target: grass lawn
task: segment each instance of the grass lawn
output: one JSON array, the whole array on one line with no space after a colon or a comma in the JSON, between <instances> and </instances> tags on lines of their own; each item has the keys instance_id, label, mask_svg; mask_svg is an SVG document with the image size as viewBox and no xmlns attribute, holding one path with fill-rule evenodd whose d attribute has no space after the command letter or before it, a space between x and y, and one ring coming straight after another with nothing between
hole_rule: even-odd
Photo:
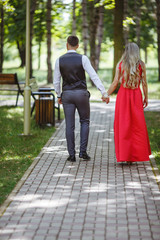
<instances>
[{"instance_id":1,"label":"grass lawn","mask_svg":"<svg viewBox=\"0 0 160 240\"><path fill-rule=\"evenodd\" d=\"M0 192L0 205L5 200L16 184L21 178L32 162L34 158L38 155L41 149L52 135L55 130L55 127L49 127L41 128L35 123L35 119L31 118L31 130L32 136L19 136L19 134L23 133L23 108L15 107L0 107L0 126L1 124L0 133Z\"/></svg>"},{"instance_id":2,"label":"grass lawn","mask_svg":"<svg viewBox=\"0 0 160 240\"><path fill-rule=\"evenodd\" d=\"M153 112L145 111L145 117L147 125L149 137L151 146L151 150L153 155L155 158L157 166L159 169L160 172L160 112Z\"/></svg>"}]
</instances>

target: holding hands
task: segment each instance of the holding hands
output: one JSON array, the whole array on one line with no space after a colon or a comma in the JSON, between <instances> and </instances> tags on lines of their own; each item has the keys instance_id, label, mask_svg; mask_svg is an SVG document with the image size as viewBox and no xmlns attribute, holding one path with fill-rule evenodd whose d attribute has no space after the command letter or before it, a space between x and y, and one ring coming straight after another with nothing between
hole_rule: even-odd
<instances>
[{"instance_id":1,"label":"holding hands","mask_svg":"<svg viewBox=\"0 0 160 240\"><path fill-rule=\"evenodd\" d=\"M110 100L108 93L107 92L103 94L102 97L102 101L105 102L107 103L105 104L108 104Z\"/></svg>"}]
</instances>

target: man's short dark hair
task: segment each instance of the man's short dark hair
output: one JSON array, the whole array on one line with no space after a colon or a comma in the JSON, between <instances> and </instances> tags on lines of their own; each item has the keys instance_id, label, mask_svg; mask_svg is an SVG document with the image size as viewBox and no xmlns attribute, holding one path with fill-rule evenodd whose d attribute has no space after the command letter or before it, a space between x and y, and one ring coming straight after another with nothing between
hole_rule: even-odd
<instances>
[{"instance_id":1,"label":"man's short dark hair","mask_svg":"<svg viewBox=\"0 0 160 240\"><path fill-rule=\"evenodd\" d=\"M77 46L79 44L79 40L77 36L69 36L67 39L67 43L73 47Z\"/></svg>"}]
</instances>

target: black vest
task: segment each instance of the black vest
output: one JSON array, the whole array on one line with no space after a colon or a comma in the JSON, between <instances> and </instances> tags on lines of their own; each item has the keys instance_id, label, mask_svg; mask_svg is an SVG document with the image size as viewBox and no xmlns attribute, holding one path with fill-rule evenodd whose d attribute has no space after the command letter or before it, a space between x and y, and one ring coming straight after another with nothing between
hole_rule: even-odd
<instances>
[{"instance_id":1,"label":"black vest","mask_svg":"<svg viewBox=\"0 0 160 240\"><path fill-rule=\"evenodd\" d=\"M62 89L63 91L67 90L82 89L87 89L86 82L85 72L83 68L82 61L82 55L79 54L75 52L70 52L65 54L59 58L59 62L60 72L63 80Z\"/></svg>"}]
</instances>

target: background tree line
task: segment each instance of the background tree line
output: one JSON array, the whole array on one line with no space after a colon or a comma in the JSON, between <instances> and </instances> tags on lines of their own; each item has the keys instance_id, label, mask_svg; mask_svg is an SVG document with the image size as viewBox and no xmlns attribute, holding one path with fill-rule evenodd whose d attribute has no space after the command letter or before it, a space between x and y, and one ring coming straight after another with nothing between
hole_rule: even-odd
<instances>
[{"instance_id":1,"label":"background tree line","mask_svg":"<svg viewBox=\"0 0 160 240\"><path fill-rule=\"evenodd\" d=\"M83 44L83 51L90 59L92 64L96 71L99 70L100 54L104 47L109 44L114 46L114 56L113 73L123 51L125 44L129 41L135 41L145 53L145 62L147 62L147 50L149 46L157 47L157 52L159 67L160 65L160 0L74 0L70 1L62 0L30 0L31 2L30 15L31 13L30 26L31 31L30 36L31 55L30 64L30 74L32 77L33 68L33 64L32 60L33 56L32 51L32 45L38 45L38 68L40 68L41 45L45 42L47 51L47 64L48 72L47 79L48 83L53 83L51 54L54 54L51 42L52 38L61 41L61 39L66 39L67 35L72 34L78 35ZM26 0L0 0L0 72L3 72L3 62L5 57L4 48L4 44L16 45L21 61L20 67L25 67L25 39L26 17ZM65 20L65 15L69 14L69 19ZM159 68L159 82L160 80L160 66Z\"/></svg>"}]
</instances>

